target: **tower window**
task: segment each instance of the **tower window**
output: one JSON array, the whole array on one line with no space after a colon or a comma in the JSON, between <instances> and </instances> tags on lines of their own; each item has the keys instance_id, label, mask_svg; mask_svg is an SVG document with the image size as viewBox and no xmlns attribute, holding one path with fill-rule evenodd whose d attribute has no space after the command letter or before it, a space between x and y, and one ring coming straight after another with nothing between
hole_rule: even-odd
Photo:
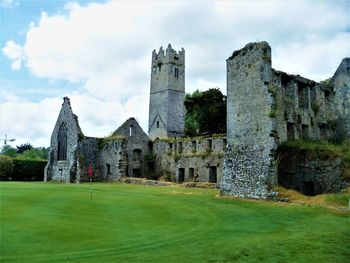
<instances>
[{"instance_id":1,"label":"tower window","mask_svg":"<svg viewBox=\"0 0 350 263\"><path fill-rule=\"evenodd\" d=\"M175 78L178 78L179 74L179 71L176 67L175 69Z\"/></svg>"},{"instance_id":2,"label":"tower window","mask_svg":"<svg viewBox=\"0 0 350 263\"><path fill-rule=\"evenodd\" d=\"M159 128L159 121L157 121L157 128Z\"/></svg>"},{"instance_id":3,"label":"tower window","mask_svg":"<svg viewBox=\"0 0 350 263\"><path fill-rule=\"evenodd\" d=\"M129 135L131 138L132 134L133 125L130 125L129 130Z\"/></svg>"}]
</instances>

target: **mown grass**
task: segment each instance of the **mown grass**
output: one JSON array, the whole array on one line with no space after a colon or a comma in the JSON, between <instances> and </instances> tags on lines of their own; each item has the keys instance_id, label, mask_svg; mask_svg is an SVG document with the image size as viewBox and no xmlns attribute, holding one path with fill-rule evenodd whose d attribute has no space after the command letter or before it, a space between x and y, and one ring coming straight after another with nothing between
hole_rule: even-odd
<instances>
[{"instance_id":1,"label":"mown grass","mask_svg":"<svg viewBox=\"0 0 350 263\"><path fill-rule=\"evenodd\" d=\"M0 184L1 196L1 220L0 253L2 262L186 262L350 262L350 224L349 213L332 211L320 207L248 201L217 197L218 191L211 189L192 189L177 187L157 187L137 185L113 184L93 184L93 199L90 201L89 184L67 184L6 182Z\"/></svg>"}]
</instances>

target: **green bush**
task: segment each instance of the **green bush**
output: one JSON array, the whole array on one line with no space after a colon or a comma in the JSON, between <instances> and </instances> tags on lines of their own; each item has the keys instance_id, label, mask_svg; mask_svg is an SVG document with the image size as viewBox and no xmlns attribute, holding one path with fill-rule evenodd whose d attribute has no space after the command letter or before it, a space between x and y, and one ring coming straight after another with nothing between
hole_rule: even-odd
<instances>
[{"instance_id":1,"label":"green bush","mask_svg":"<svg viewBox=\"0 0 350 263\"><path fill-rule=\"evenodd\" d=\"M47 160L35 159L23 159L17 158L11 159L6 161L8 167L10 167L9 162L12 162L12 169L6 170L9 171L1 175L0 180L5 181L43 181L44 177L44 169L47 163ZM1 160L10 157L5 157L1 155ZM6 162L0 161L2 164Z\"/></svg>"},{"instance_id":2,"label":"green bush","mask_svg":"<svg viewBox=\"0 0 350 263\"><path fill-rule=\"evenodd\" d=\"M5 179L12 175L14 166L12 158L1 154L0 157L0 180L7 180Z\"/></svg>"}]
</instances>

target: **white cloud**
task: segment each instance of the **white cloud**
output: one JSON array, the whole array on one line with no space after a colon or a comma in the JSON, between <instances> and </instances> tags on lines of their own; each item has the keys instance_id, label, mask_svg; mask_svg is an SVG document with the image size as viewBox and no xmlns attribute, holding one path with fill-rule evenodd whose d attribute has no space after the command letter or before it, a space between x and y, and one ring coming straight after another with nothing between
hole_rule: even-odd
<instances>
[{"instance_id":1,"label":"white cloud","mask_svg":"<svg viewBox=\"0 0 350 263\"><path fill-rule=\"evenodd\" d=\"M1 0L2 5L1 6L5 8L13 8L14 6L18 6L19 4L19 2L18 1L10 0Z\"/></svg>"},{"instance_id":2,"label":"white cloud","mask_svg":"<svg viewBox=\"0 0 350 263\"><path fill-rule=\"evenodd\" d=\"M50 133L51 133L56 120L54 117L56 114L56 119L60 108L61 102L60 98L49 98L36 103L25 101L8 101L0 104L0 115L1 121L0 134L2 135L6 133L12 138L17 139L13 144L19 145L23 143L29 142L36 146L45 146L49 145L50 139Z\"/></svg>"},{"instance_id":3,"label":"white cloud","mask_svg":"<svg viewBox=\"0 0 350 263\"><path fill-rule=\"evenodd\" d=\"M11 93L7 93L3 103L0 104L0 135L7 134L16 140L12 145L18 145L29 142L36 146L48 146L50 142L50 137L59 113L63 100L57 97L53 98L46 98L36 103L30 102L19 98ZM148 100L145 99L146 94L137 95L129 98L123 103L115 101L104 101L86 94L71 93L67 94L70 98L73 112L78 115L80 125L85 135L90 136L103 137L108 135L115 130L129 117L135 117L143 127L147 127L148 105ZM6 94L0 93L1 96Z\"/></svg>"},{"instance_id":4,"label":"white cloud","mask_svg":"<svg viewBox=\"0 0 350 263\"><path fill-rule=\"evenodd\" d=\"M147 131L151 54L152 50L171 43L177 49L184 47L186 51L186 91L202 90L218 86L224 93L226 79L225 61L233 51L242 48L247 42L267 40L272 47L273 68L291 73L296 73L306 77L321 80L331 76L343 57L349 56L350 44L350 33L347 29L347 19L348 13L345 2L275 1L210 1L206 2L174 1L165 2L133 1L129 2L112 1L105 3L92 3L83 5L73 2L68 3L55 14L42 13L37 23L31 22L23 45L9 40L2 50L4 55L12 61L12 68L17 71L23 64L34 76L51 80L67 80L85 88L78 93L72 91L70 95L74 112L78 115L83 131L89 136L103 136L114 130L127 118L133 116L139 119L143 128ZM23 120L26 127L35 127L40 120L27 111L39 112L44 109L44 100L35 105L15 101L4 103L11 114L10 123L17 113L10 104L25 108ZM47 115L44 138L49 138L59 107L55 106L51 115ZM23 130L18 127L16 136L24 136ZM52 102L61 105L55 97ZM33 134L34 138L40 137Z\"/></svg>"},{"instance_id":5,"label":"white cloud","mask_svg":"<svg viewBox=\"0 0 350 263\"><path fill-rule=\"evenodd\" d=\"M14 70L18 70L21 68L22 62L24 59L25 58L24 53L22 46L21 46L17 44L13 41L7 41L4 48L2 50L5 56L12 60L11 67Z\"/></svg>"}]
</instances>

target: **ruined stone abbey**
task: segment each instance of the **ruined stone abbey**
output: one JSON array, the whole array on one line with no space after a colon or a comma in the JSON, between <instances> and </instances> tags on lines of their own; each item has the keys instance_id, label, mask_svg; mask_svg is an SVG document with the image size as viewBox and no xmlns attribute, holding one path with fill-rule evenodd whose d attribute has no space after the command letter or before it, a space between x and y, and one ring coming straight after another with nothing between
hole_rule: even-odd
<instances>
[{"instance_id":1,"label":"ruined stone abbey","mask_svg":"<svg viewBox=\"0 0 350 263\"><path fill-rule=\"evenodd\" d=\"M327 191L339 191L342 184L340 174L341 161L334 161L320 167L304 163L302 169L296 167L282 174L278 172L276 164L278 160L277 151L279 145L284 141L298 139L326 139L340 132L344 132L350 138L350 58L344 58L332 78L321 83L296 75L292 75L273 69L271 62L271 47L265 42L247 44L244 48L233 53L227 60L227 135L192 137L184 137L185 59L185 49L177 52L169 44L166 50L153 51L152 57L148 136L142 129L134 118L127 119L111 136L103 138L86 137L79 126L78 119L73 112L69 98L65 97L55 126L51 138L49 161L45 171L45 181L78 182L87 180L87 167L91 163L94 173L94 180L103 181L117 181L124 177L164 178L176 182L206 182L217 184L222 194L253 198L268 198L274 194L272 187L278 183L302 192L311 191L315 194ZM329 171L323 175L321 171Z\"/></svg>"}]
</instances>

